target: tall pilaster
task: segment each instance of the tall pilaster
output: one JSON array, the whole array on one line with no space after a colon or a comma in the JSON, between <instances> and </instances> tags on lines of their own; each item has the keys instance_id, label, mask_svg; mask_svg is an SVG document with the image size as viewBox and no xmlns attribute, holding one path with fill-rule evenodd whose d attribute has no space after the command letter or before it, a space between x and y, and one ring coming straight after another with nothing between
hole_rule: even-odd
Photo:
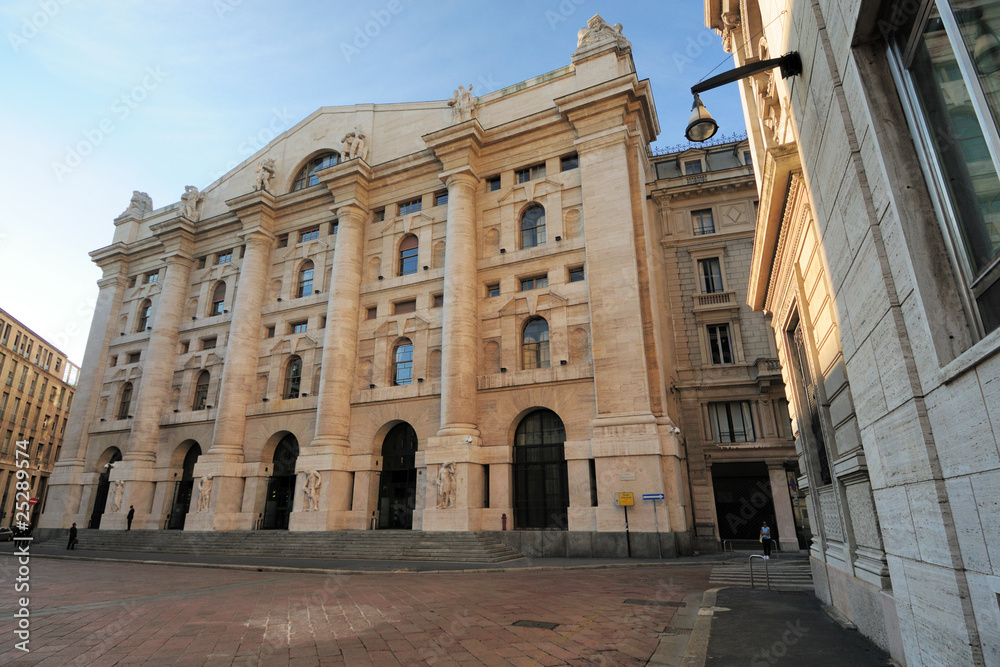
<instances>
[{"instance_id":1,"label":"tall pilaster","mask_svg":"<svg viewBox=\"0 0 1000 667\"><path fill-rule=\"evenodd\" d=\"M440 177L448 189L442 333L441 413L438 434L429 439L426 456L428 480L436 477L440 464L454 462L455 496L453 506L437 508L435 487L428 483L423 522L423 530L477 530L475 510L481 508L485 481L480 461L481 442L477 413L477 386L478 352L480 345L477 279L477 192L480 180L476 172L479 152L484 140L484 131L475 119L423 137L444 167Z\"/></svg>"},{"instance_id":2,"label":"tall pilaster","mask_svg":"<svg viewBox=\"0 0 1000 667\"><path fill-rule=\"evenodd\" d=\"M244 487L243 466L243 449L246 427L246 407L252 400L257 365L262 312L269 270L270 256L274 241L273 228L275 212L275 198L264 189L225 202L243 224L244 253L226 348L213 440L207 452L197 462L194 475L197 480L212 475L209 511L188 514L184 529L196 530L231 529L248 529L252 527L253 512L241 513Z\"/></svg>"},{"instance_id":3,"label":"tall pilaster","mask_svg":"<svg viewBox=\"0 0 1000 667\"><path fill-rule=\"evenodd\" d=\"M89 507L80 507L85 484L92 483L86 477L85 466L88 450L88 428L97 411L109 344L117 324L126 289L128 265L124 253L125 245L120 243L91 253L91 257L103 270L104 276L98 283L99 291L74 398L74 405L69 418L62 450L49 481L45 511L38 522L41 528L67 528L74 522L85 527Z\"/></svg>"},{"instance_id":4,"label":"tall pilaster","mask_svg":"<svg viewBox=\"0 0 1000 667\"><path fill-rule=\"evenodd\" d=\"M136 509L135 528L156 528L156 523L148 525L154 489L153 472L159 440L160 420L166 410L171 388L177 352L179 329L185 301L189 290L194 240L194 224L183 217L152 227L165 249L166 270L160 293L153 306L153 320L135 404L135 412L128 444L121 463L117 464L111 474L112 480L125 480L125 494L120 513L106 515L101 528L120 529L125 527L128 508L133 505Z\"/></svg>"},{"instance_id":5,"label":"tall pilaster","mask_svg":"<svg viewBox=\"0 0 1000 667\"><path fill-rule=\"evenodd\" d=\"M368 187L373 175L369 166L360 158L324 171L320 178L334 196L338 225L329 294L314 439L306 446L301 448L296 467L303 473L318 472L322 479L317 510L295 507L290 520L291 530L320 530L362 527L350 523L347 513L350 509L353 492L349 458L350 452L351 398L357 355L365 223L368 219Z\"/></svg>"}]
</instances>

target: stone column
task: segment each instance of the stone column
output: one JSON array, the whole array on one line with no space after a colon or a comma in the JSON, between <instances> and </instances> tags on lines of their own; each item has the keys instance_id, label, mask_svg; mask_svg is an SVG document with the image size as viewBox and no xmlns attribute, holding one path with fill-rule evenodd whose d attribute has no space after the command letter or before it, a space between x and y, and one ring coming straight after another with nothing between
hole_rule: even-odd
<instances>
[{"instance_id":1,"label":"stone column","mask_svg":"<svg viewBox=\"0 0 1000 667\"><path fill-rule=\"evenodd\" d=\"M348 457L350 453L351 393L357 359L357 343L360 314L360 293L363 265L364 226L368 216L367 211L351 203L336 209L339 224L332 268L317 409L315 435L312 442L301 450L297 465L302 471L317 470L322 476L320 509L316 511L293 511L290 521L291 530L324 530L343 526L331 512L347 512L350 508L352 479Z\"/></svg>"},{"instance_id":2,"label":"stone column","mask_svg":"<svg viewBox=\"0 0 1000 667\"><path fill-rule=\"evenodd\" d=\"M246 407L252 401L258 360L258 350L261 334L261 317L270 265L270 255L273 243L274 198L265 189L227 201L227 205L241 218L244 230L242 235L246 248L240 270L237 290L226 348L213 440L206 454L199 457L194 473L196 491L201 478L212 475L208 511L188 513L185 523L185 530L202 530L251 529L254 517L252 512L243 512L243 449L246 427ZM197 507L197 492L192 498L192 506Z\"/></svg>"},{"instance_id":3,"label":"stone column","mask_svg":"<svg viewBox=\"0 0 1000 667\"><path fill-rule=\"evenodd\" d=\"M85 464L88 452L88 428L98 406L101 386L103 381L109 340L115 333L127 283L127 266L121 246L114 246L113 253L96 252L91 255L104 271L104 277L98 282L99 292L74 397L74 408L70 414L60 456L50 477L46 508L39 521L39 528L69 528L74 521L80 528L85 527L90 507L80 505L83 499Z\"/></svg>"},{"instance_id":4,"label":"stone column","mask_svg":"<svg viewBox=\"0 0 1000 667\"><path fill-rule=\"evenodd\" d=\"M476 406L478 349L480 344L477 284L476 193L480 181L468 169L447 175L448 200L444 287L444 305L442 329L441 425L437 436L457 435L478 437Z\"/></svg>"},{"instance_id":5,"label":"stone column","mask_svg":"<svg viewBox=\"0 0 1000 667\"><path fill-rule=\"evenodd\" d=\"M153 477L159 443L160 423L169 399L177 353L179 328L190 283L194 232L192 223L182 218L161 239L166 247L166 270L160 294L154 303L152 329L144 355L143 372L134 404L134 415L128 444L122 460L112 471L110 479L127 481L120 513L106 514L101 523L102 529L125 529L126 515L130 505L135 507L136 513L133 528L154 529L158 527L155 516L149 526L155 482Z\"/></svg>"},{"instance_id":6,"label":"stone column","mask_svg":"<svg viewBox=\"0 0 1000 667\"><path fill-rule=\"evenodd\" d=\"M790 498L785 470L781 463L768 463L768 471L772 497L775 510L776 524L779 540L780 549L784 552L797 552L799 548L795 530L794 516Z\"/></svg>"}]
</instances>

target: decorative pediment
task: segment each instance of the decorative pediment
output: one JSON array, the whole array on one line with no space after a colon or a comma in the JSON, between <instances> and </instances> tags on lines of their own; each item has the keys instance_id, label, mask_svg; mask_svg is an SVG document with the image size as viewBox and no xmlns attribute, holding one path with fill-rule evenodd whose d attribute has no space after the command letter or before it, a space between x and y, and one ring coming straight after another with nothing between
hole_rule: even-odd
<instances>
[{"instance_id":1,"label":"decorative pediment","mask_svg":"<svg viewBox=\"0 0 1000 667\"><path fill-rule=\"evenodd\" d=\"M202 368L202 360L201 355L194 355L184 364L183 368L187 370L193 370Z\"/></svg>"},{"instance_id":2,"label":"decorative pediment","mask_svg":"<svg viewBox=\"0 0 1000 667\"><path fill-rule=\"evenodd\" d=\"M538 306L543 309L564 306L569 300L551 289L548 293L540 294L538 300Z\"/></svg>"},{"instance_id":3,"label":"decorative pediment","mask_svg":"<svg viewBox=\"0 0 1000 667\"><path fill-rule=\"evenodd\" d=\"M292 350L290 341L286 340L280 340L271 348L271 354L290 354Z\"/></svg>"},{"instance_id":4,"label":"decorative pediment","mask_svg":"<svg viewBox=\"0 0 1000 667\"><path fill-rule=\"evenodd\" d=\"M330 245L324 241L317 239L306 243L293 246L287 251L283 257L286 260L299 258L306 259L326 251L330 249Z\"/></svg>"},{"instance_id":5,"label":"decorative pediment","mask_svg":"<svg viewBox=\"0 0 1000 667\"><path fill-rule=\"evenodd\" d=\"M381 325L374 332L377 337L380 336L394 337L399 335L399 330L397 320L388 320Z\"/></svg>"},{"instance_id":6,"label":"decorative pediment","mask_svg":"<svg viewBox=\"0 0 1000 667\"><path fill-rule=\"evenodd\" d=\"M123 381L127 379L127 369L121 368L112 375L111 380L113 382Z\"/></svg>"},{"instance_id":7,"label":"decorative pediment","mask_svg":"<svg viewBox=\"0 0 1000 667\"><path fill-rule=\"evenodd\" d=\"M563 186L562 182L551 177L547 177L544 179L531 181L525 185L525 191L529 200L534 200L553 192L561 190Z\"/></svg>"},{"instance_id":8,"label":"decorative pediment","mask_svg":"<svg viewBox=\"0 0 1000 667\"><path fill-rule=\"evenodd\" d=\"M511 297L507 303L498 310L499 313L505 315L512 315L516 313L517 309L517 301L520 299L517 297Z\"/></svg>"},{"instance_id":9,"label":"decorative pediment","mask_svg":"<svg viewBox=\"0 0 1000 667\"><path fill-rule=\"evenodd\" d=\"M319 346L319 343L309 335L304 335L295 340L294 347L295 352L300 352L304 350L314 349Z\"/></svg>"},{"instance_id":10,"label":"decorative pediment","mask_svg":"<svg viewBox=\"0 0 1000 667\"><path fill-rule=\"evenodd\" d=\"M428 328L429 322L418 316L411 316L413 317L406 318L403 327L403 333L410 333Z\"/></svg>"},{"instance_id":11,"label":"decorative pediment","mask_svg":"<svg viewBox=\"0 0 1000 667\"><path fill-rule=\"evenodd\" d=\"M141 378L143 372L141 366L135 366L129 370L128 375L128 380L133 380Z\"/></svg>"},{"instance_id":12,"label":"decorative pediment","mask_svg":"<svg viewBox=\"0 0 1000 667\"><path fill-rule=\"evenodd\" d=\"M218 352L213 351L206 357L204 366L207 368L220 364L224 362L224 357Z\"/></svg>"}]
</instances>

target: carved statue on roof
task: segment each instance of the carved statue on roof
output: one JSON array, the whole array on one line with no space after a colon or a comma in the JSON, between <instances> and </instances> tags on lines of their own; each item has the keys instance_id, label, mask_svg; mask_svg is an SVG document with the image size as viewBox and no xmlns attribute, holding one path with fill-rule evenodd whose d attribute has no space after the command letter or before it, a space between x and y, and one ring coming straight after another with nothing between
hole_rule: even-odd
<instances>
[{"instance_id":1,"label":"carved statue on roof","mask_svg":"<svg viewBox=\"0 0 1000 667\"><path fill-rule=\"evenodd\" d=\"M180 199L180 214L193 222L197 222L200 218L200 214L198 210L198 205L204 198L204 194L195 186L188 185Z\"/></svg>"},{"instance_id":2,"label":"carved statue on roof","mask_svg":"<svg viewBox=\"0 0 1000 667\"><path fill-rule=\"evenodd\" d=\"M459 123L476 117L477 111L477 105L475 97L472 94L472 85L471 83L467 91L462 84L454 93L453 98L448 101L448 105L452 107L452 123Z\"/></svg>"},{"instance_id":3,"label":"carved statue on roof","mask_svg":"<svg viewBox=\"0 0 1000 667\"><path fill-rule=\"evenodd\" d=\"M360 158L367 161L368 155L368 147L365 132L357 126L345 135L342 140L342 152L341 159L345 161L356 158Z\"/></svg>"},{"instance_id":4,"label":"carved statue on roof","mask_svg":"<svg viewBox=\"0 0 1000 667\"><path fill-rule=\"evenodd\" d=\"M130 215L141 218L144 214L152 211L153 207L151 198L147 193L134 190L129 206L119 217Z\"/></svg>"},{"instance_id":5,"label":"carved statue on roof","mask_svg":"<svg viewBox=\"0 0 1000 667\"><path fill-rule=\"evenodd\" d=\"M619 23L612 26L606 23L600 15L596 14L588 22L587 27L581 29L578 33L578 50L586 46L590 46L613 41L621 48L631 48L630 42L622 33L623 26Z\"/></svg>"},{"instance_id":6,"label":"carved statue on roof","mask_svg":"<svg viewBox=\"0 0 1000 667\"><path fill-rule=\"evenodd\" d=\"M271 181L275 176L276 170L276 161L272 158L268 158L257 164L256 177L256 190L267 190Z\"/></svg>"}]
</instances>

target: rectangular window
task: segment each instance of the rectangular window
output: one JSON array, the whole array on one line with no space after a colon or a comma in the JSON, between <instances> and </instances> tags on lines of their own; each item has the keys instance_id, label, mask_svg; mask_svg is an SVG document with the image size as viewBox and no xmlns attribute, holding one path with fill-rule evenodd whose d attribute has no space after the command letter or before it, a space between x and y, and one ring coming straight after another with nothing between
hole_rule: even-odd
<instances>
[{"instance_id":1,"label":"rectangular window","mask_svg":"<svg viewBox=\"0 0 1000 667\"><path fill-rule=\"evenodd\" d=\"M598 490L597 486L596 463L594 458L589 459L589 474L591 507L598 507Z\"/></svg>"},{"instance_id":2,"label":"rectangular window","mask_svg":"<svg viewBox=\"0 0 1000 667\"><path fill-rule=\"evenodd\" d=\"M295 334L304 333L307 331L307 321L301 321L299 322L291 323L290 326L291 333Z\"/></svg>"},{"instance_id":3,"label":"rectangular window","mask_svg":"<svg viewBox=\"0 0 1000 667\"><path fill-rule=\"evenodd\" d=\"M0 398L0 420L2 420L5 413L9 398L9 393L5 391Z\"/></svg>"},{"instance_id":4,"label":"rectangular window","mask_svg":"<svg viewBox=\"0 0 1000 667\"><path fill-rule=\"evenodd\" d=\"M266 337L269 338L273 338L275 337L276 327L273 325L266 327Z\"/></svg>"},{"instance_id":5,"label":"rectangular window","mask_svg":"<svg viewBox=\"0 0 1000 667\"><path fill-rule=\"evenodd\" d=\"M712 209L703 209L701 210L692 211L693 233L699 235L714 233L715 229Z\"/></svg>"},{"instance_id":6,"label":"rectangular window","mask_svg":"<svg viewBox=\"0 0 1000 667\"><path fill-rule=\"evenodd\" d=\"M12 362L12 366L8 374L6 381L6 386L12 386L16 374L17 364L16 362Z\"/></svg>"},{"instance_id":7,"label":"rectangular window","mask_svg":"<svg viewBox=\"0 0 1000 667\"><path fill-rule=\"evenodd\" d=\"M217 337L210 337L201 340L201 349L204 350L215 349L217 342Z\"/></svg>"},{"instance_id":8,"label":"rectangular window","mask_svg":"<svg viewBox=\"0 0 1000 667\"><path fill-rule=\"evenodd\" d=\"M216 264L220 264L229 263L232 261L232 249L218 253L216 256Z\"/></svg>"},{"instance_id":9,"label":"rectangular window","mask_svg":"<svg viewBox=\"0 0 1000 667\"><path fill-rule=\"evenodd\" d=\"M575 267L568 270L569 282L579 282L585 280L585 275L583 267Z\"/></svg>"},{"instance_id":10,"label":"rectangular window","mask_svg":"<svg viewBox=\"0 0 1000 667\"><path fill-rule=\"evenodd\" d=\"M937 0L924 12L917 13L923 22L896 31L892 63L902 71L904 103L911 123L916 125L913 135L932 188L941 202L942 226L953 244L955 261L979 320L976 327L980 336L1000 327L1000 172L1000 147L996 139L1000 126L1000 88L996 85L999 67L997 39L1000 21L995 3Z\"/></svg>"},{"instance_id":11,"label":"rectangular window","mask_svg":"<svg viewBox=\"0 0 1000 667\"><path fill-rule=\"evenodd\" d=\"M7 430L4 437L2 452L1 453L6 456L9 452L13 434L13 430Z\"/></svg>"},{"instance_id":12,"label":"rectangular window","mask_svg":"<svg viewBox=\"0 0 1000 667\"><path fill-rule=\"evenodd\" d=\"M206 266L207 258L203 256L198 258L198 268L203 270Z\"/></svg>"},{"instance_id":13,"label":"rectangular window","mask_svg":"<svg viewBox=\"0 0 1000 667\"><path fill-rule=\"evenodd\" d=\"M500 294L500 286L498 282L494 284L489 284L486 288L488 297L498 297Z\"/></svg>"},{"instance_id":14,"label":"rectangular window","mask_svg":"<svg viewBox=\"0 0 1000 667\"><path fill-rule=\"evenodd\" d=\"M330 235L336 235L339 230L339 220L333 220L330 224Z\"/></svg>"},{"instance_id":15,"label":"rectangular window","mask_svg":"<svg viewBox=\"0 0 1000 667\"><path fill-rule=\"evenodd\" d=\"M385 220L385 209L383 208L377 210L373 212L373 222L381 222Z\"/></svg>"},{"instance_id":16,"label":"rectangular window","mask_svg":"<svg viewBox=\"0 0 1000 667\"><path fill-rule=\"evenodd\" d=\"M24 366L18 384L18 389L19 391L24 389L26 382L27 375L28 371L28 366Z\"/></svg>"},{"instance_id":17,"label":"rectangular window","mask_svg":"<svg viewBox=\"0 0 1000 667\"><path fill-rule=\"evenodd\" d=\"M491 192L500 190L501 186L501 179L499 175L494 177L487 179L487 190Z\"/></svg>"},{"instance_id":18,"label":"rectangular window","mask_svg":"<svg viewBox=\"0 0 1000 667\"><path fill-rule=\"evenodd\" d=\"M133 276L129 278L128 285L129 288L134 288L136 284L137 276ZM15 343L15 349L17 345L17 344L16 340Z\"/></svg>"},{"instance_id":19,"label":"rectangular window","mask_svg":"<svg viewBox=\"0 0 1000 667\"><path fill-rule=\"evenodd\" d=\"M157 270L156 272L152 272L144 274L143 279L143 284L147 284L159 282L158 281L159 272Z\"/></svg>"},{"instance_id":20,"label":"rectangular window","mask_svg":"<svg viewBox=\"0 0 1000 667\"><path fill-rule=\"evenodd\" d=\"M734 363L734 359L730 336L729 324L716 324L707 326L708 339L710 348L711 362L714 365L730 364Z\"/></svg>"},{"instance_id":21,"label":"rectangular window","mask_svg":"<svg viewBox=\"0 0 1000 667\"><path fill-rule=\"evenodd\" d=\"M448 201L448 192L446 191L435 193L434 198L434 206L447 205Z\"/></svg>"},{"instance_id":22,"label":"rectangular window","mask_svg":"<svg viewBox=\"0 0 1000 667\"><path fill-rule=\"evenodd\" d=\"M189 352L190 346L190 342L188 341L182 341L180 345L182 354L185 353Z\"/></svg>"},{"instance_id":23,"label":"rectangular window","mask_svg":"<svg viewBox=\"0 0 1000 667\"><path fill-rule=\"evenodd\" d=\"M536 165L515 171L515 181L519 184L545 177L545 164L544 163Z\"/></svg>"},{"instance_id":24,"label":"rectangular window","mask_svg":"<svg viewBox=\"0 0 1000 667\"><path fill-rule=\"evenodd\" d=\"M377 318L377 305L372 307L368 307L366 311L366 320L373 320Z\"/></svg>"},{"instance_id":25,"label":"rectangular window","mask_svg":"<svg viewBox=\"0 0 1000 667\"><path fill-rule=\"evenodd\" d=\"M9 419L9 423L15 423L20 407L21 400L19 397L15 397Z\"/></svg>"},{"instance_id":26,"label":"rectangular window","mask_svg":"<svg viewBox=\"0 0 1000 667\"><path fill-rule=\"evenodd\" d=\"M694 175L699 174L703 172L702 162L699 160L692 161L686 161L684 164L684 171L685 175Z\"/></svg>"},{"instance_id":27,"label":"rectangular window","mask_svg":"<svg viewBox=\"0 0 1000 667\"><path fill-rule=\"evenodd\" d=\"M752 159L752 155L750 151L743 151L743 164L751 167L753 163Z\"/></svg>"},{"instance_id":28,"label":"rectangular window","mask_svg":"<svg viewBox=\"0 0 1000 667\"><path fill-rule=\"evenodd\" d=\"M443 307L444 303L444 298L443 294L434 294L433 296L432 307L436 308Z\"/></svg>"},{"instance_id":29,"label":"rectangular window","mask_svg":"<svg viewBox=\"0 0 1000 667\"><path fill-rule=\"evenodd\" d=\"M31 403L26 403L25 406L20 424L21 427L23 428L27 426L28 417L31 411Z\"/></svg>"},{"instance_id":30,"label":"rectangular window","mask_svg":"<svg viewBox=\"0 0 1000 667\"><path fill-rule=\"evenodd\" d=\"M718 443L755 442L755 434L750 403L746 401L732 402L708 403L708 410L713 440Z\"/></svg>"},{"instance_id":31,"label":"rectangular window","mask_svg":"<svg viewBox=\"0 0 1000 667\"><path fill-rule=\"evenodd\" d=\"M127 362L128 364L136 363L140 360L141 356L141 352L135 352L131 353L128 353Z\"/></svg>"},{"instance_id":32,"label":"rectangular window","mask_svg":"<svg viewBox=\"0 0 1000 667\"><path fill-rule=\"evenodd\" d=\"M408 300L406 301L398 302L394 304L394 313L399 314L415 312L416 308L416 300Z\"/></svg>"},{"instance_id":33,"label":"rectangular window","mask_svg":"<svg viewBox=\"0 0 1000 667\"><path fill-rule=\"evenodd\" d=\"M319 228L317 227L299 233L299 243L303 242L310 241L318 239L319 235Z\"/></svg>"},{"instance_id":34,"label":"rectangular window","mask_svg":"<svg viewBox=\"0 0 1000 667\"><path fill-rule=\"evenodd\" d=\"M702 294L716 293L724 291L721 275L721 267L719 258L711 258L698 260L699 276Z\"/></svg>"},{"instance_id":35,"label":"rectangular window","mask_svg":"<svg viewBox=\"0 0 1000 667\"><path fill-rule=\"evenodd\" d=\"M548 286L547 275L542 275L533 277L521 279L520 283L521 287L521 291L536 289L546 287Z\"/></svg>"},{"instance_id":36,"label":"rectangular window","mask_svg":"<svg viewBox=\"0 0 1000 667\"><path fill-rule=\"evenodd\" d=\"M288 236L289 235L285 234L278 237L277 248L284 248L288 246Z\"/></svg>"},{"instance_id":37,"label":"rectangular window","mask_svg":"<svg viewBox=\"0 0 1000 667\"><path fill-rule=\"evenodd\" d=\"M414 200L400 204L399 207L399 211L398 215L408 215L422 210L422 199L419 198Z\"/></svg>"},{"instance_id":38,"label":"rectangular window","mask_svg":"<svg viewBox=\"0 0 1000 667\"><path fill-rule=\"evenodd\" d=\"M109 360L109 366L112 367L116 367L118 359L117 355L112 355Z\"/></svg>"},{"instance_id":39,"label":"rectangular window","mask_svg":"<svg viewBox=\"0 0 1000 667\"><path fill-rule=\"evenodd\" d=\"M564 172L570 170L579 168L579 160L578 156L575 152L574 154L567 156L562 157L560 162L561 170Z\"/></svg>"}]
</instances>

